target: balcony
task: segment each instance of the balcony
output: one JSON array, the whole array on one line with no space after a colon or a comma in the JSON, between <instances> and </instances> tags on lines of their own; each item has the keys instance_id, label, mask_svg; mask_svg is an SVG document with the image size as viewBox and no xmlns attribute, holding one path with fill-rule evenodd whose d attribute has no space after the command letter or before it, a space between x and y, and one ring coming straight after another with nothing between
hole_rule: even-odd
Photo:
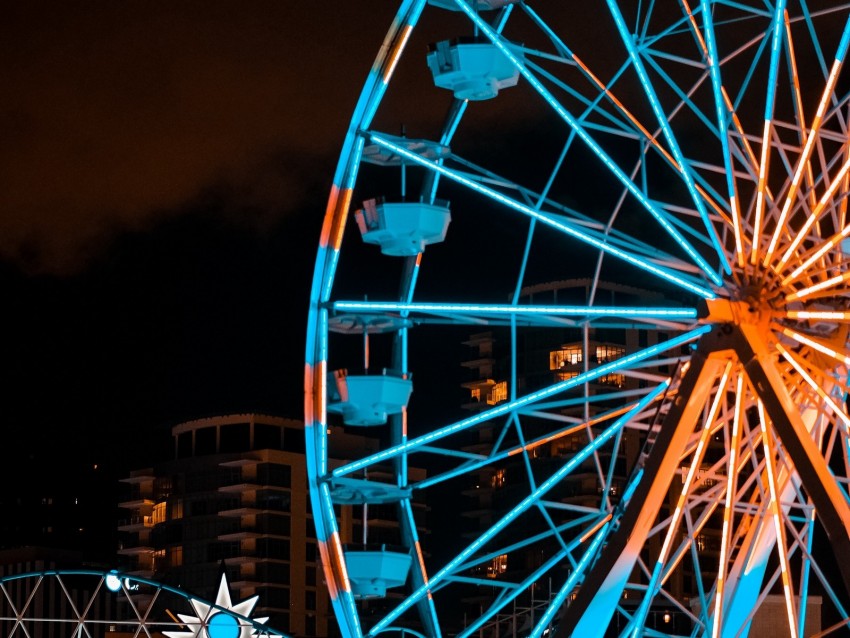
<instances>
[{"instance_id":1,"label":"balcony","mask_svg":"<svg viewBox=\"0 0 850 638\"><path fill-rule=\"evenodd\" d=\"M155 549L149 546L138 546L134 547L123 548L119 549L117 553L121 555L130 556L135 556L150 555L154 553Z\"/></svg>"},{"instance_id":2,"label":"balcony","mask_svg":"<svg viewBox=\"0 0 850 638\"><path fill-rule=\"evenodd\" d=\"M242 493L252 491L256 491L265 488L263 485L249 482L243 482L230 485L222 486L218 488L218 492L225 493Z\"/></svg>"},{"instance_id":3,"label":"balcony","mask_svg":"<svg viewBox=\"0 0 850 638\"><path fill-rule=\"evenodd\" d=\"M217 538L222 541L236 541L259 538L265 535L254 531L240 531L219 535Z\"/></svg>"},{"instance_id":4,"label":"balcony","mask_svg":"<svg viewBox=\"0 0 850 638\"><path fill-rule=\"evenodd\" d=\"M143 516L133 516L130 518L120 522L117 529L123 532L138 532L145 529L153 527L153 516Z\"/></svg>"},{"instance_id":5,"label":"balcony","mask_svg":"<svg viewBox=\"0 0 850 638\"><path fill-rule=\"evenodd\" d=\"M143 508L153 508L155 501L149 498L138 497L118 503L118 507L125 509L139 510Z\"/></svg>"},{"instance_id":6,"label":"balcony","mask_svg":"<svg viewBox=\"0 0 850 638\"><path fill-rule=\"evenodd\" d=\"M268 511L254 507L244 506L246 507L242 507L226 510L219 511L219 516L238 518L244 516L261 514Z\"/></svg>"}]
</instances>

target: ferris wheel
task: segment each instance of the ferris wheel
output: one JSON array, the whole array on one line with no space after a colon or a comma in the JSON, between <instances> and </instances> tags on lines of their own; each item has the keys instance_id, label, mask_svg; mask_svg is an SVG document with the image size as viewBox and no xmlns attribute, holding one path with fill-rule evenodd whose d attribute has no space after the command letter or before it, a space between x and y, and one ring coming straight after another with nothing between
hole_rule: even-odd
<instances>
[{"instance_id":1,"label":"ferris wheel","mask_svg":"<svg viewBox=\"0 0 850 638\"><path fill-rule=\"evenodd\" d=\"M538 3L497 0L408 0L402 1L360 95L339 159L319 244L307 331L305 423L314 519L335 613L346 638L401 632L431 636L746 636L769 616L775 630L795 637L846 631L850 609L850 417L847 410L850 247L847 194L850 187L850 72L843 67L850 38L850 5L835 2L679 0L675 2ZM352 431L378 442L366 452L343 450L338 441ZM460 509L451 533L440 532L436 518ZM465 346L467 377L459 376Z\"/></svg>"}]
</instances>

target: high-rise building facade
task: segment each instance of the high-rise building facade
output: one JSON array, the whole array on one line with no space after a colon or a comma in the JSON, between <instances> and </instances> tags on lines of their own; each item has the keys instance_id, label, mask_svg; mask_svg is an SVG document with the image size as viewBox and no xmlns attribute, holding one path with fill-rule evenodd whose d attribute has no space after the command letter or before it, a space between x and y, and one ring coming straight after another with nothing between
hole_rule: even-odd
<instances>
[{"instance_id":1,"label":"high-rise building facade","mask_svg":"<svg viewBox=\"0 0 850 638\"><path fill-rule=\"evenodd\" d=\"M270 617L270 627L296 635L315 636L333 635L336 626L331 616L310 511L305 468L303 424L294 420L255 414L242 414L200 419L172 427L174 454L170 460L134 472L122 480L128 491L120 505L128 514L118 527L124 536L119 553L127 559L127 572L176 586L206 599L214 599L222 563L227 571L234 598L260 597L254 615ZM358 448L374 449L377 444L367 438L340 432L338 439Z\"/></svg>"}]
</instances>

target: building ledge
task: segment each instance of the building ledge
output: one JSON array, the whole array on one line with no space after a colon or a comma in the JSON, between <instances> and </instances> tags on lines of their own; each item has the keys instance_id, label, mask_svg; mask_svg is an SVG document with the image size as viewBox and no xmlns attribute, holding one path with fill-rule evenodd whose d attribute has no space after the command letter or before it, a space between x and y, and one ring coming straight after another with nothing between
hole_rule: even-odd
<instances>
[{"instance_id":1,"label":"building ledge","mask_svg":"<svg viewBox=\"0 0 850 638\"><path fill-rule=\"evenodd\" d=\"M130 556L135 555L140 555L151 554L155 551L153 547L145 546L136 546L138 547L123 548L118 550L117 554Z\"/></svg>"},{"instance_id":2,"label":"building ledge","mask_svg":"<svg viewBox=\"0 0 850 638\"><path fill-rule=\"evenodd\" d=\"M239 532L219 535L217 538L222 541L234 541L250 539L256 539L265 535L256 532L244 531Z\"/></svg>"},{"instance_id":3,"label":"building ledge","mask_svg":"<svg viewBox=\"0 0 850 638\"><path fill-rule=\"evenodd\" d=\"M153 499L143 498L138 498L131 500L125 501L118 503L118 507L126 509L139 509L143 507L153 507L154 503Z\"/></svg>"},{"instance_id":4,"label":"building ledge","mask_svg":"<svg viewBox=\"0 0 850 638\"><path fill-rule=\"evenodd\" d=\"M248 491L255 491L267 487L262 485L254 483L240 483L238 484L230 485L219 487L217 491L224 493L240 493Z\"/></svg>"}]
</instances>

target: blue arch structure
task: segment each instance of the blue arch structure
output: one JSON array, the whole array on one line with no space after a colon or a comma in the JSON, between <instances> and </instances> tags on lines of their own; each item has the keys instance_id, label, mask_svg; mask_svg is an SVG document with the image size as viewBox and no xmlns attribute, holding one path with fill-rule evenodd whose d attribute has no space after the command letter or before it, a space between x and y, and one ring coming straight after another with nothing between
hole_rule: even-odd
<instances>
[{"instance_id":1,"label":"blue arch structure","mask_svg":"<svg viewBox=\"0 0 850 638\"><path fill-rule=\"evenodd\" d=\"M345 638L378 635L390 627L408 627L428 637L504 631L505 617L532 638L554 631L570 636L746 636L770 604L793 637L811 634L811 606L824 602L824 631L843 630L850 614L850 416L848 412L850 237L850 99L845 61L850 43L850 5L829 0L675 0L586 4L501 0L403 0L369 73L345 136L319 242L309 312L305 366L307 464L317 536L337 618ZM432 548L416 512L432 491L453 496L473 526ZM458 415L456 362L438 347L447 340L479 347L479 379L468 385L480 409ZM550 368L531 382L528 343L558 331L575 335L550 348ZM359 428L381 446L335 451L346 431ZM393 530L397 547L369 545L369 522L378 511L381 535ZM627 348L602 335L635 334ZM379 191L398 179L401 197ZM396 134L403 123L420 138ZM817 559L825 547L839 560ZM541 298L544 289L570 298Z\"/></svg>"},{"instance_id":2,"label":"blue arch structure","mask_svg":"<svg viewBox=\"0 0 850 638\"><path fill-rule=\"evenodd\" d=\"M96 638L112 633L141 637L159 635L211 638L281 637L286 635L224 606L198 598L181 589L115 570L107 572L88 570L44 570L0 578L0 634L8 638L22 638L26 636L66 636Z\"/></svg>"}]
</instances>

